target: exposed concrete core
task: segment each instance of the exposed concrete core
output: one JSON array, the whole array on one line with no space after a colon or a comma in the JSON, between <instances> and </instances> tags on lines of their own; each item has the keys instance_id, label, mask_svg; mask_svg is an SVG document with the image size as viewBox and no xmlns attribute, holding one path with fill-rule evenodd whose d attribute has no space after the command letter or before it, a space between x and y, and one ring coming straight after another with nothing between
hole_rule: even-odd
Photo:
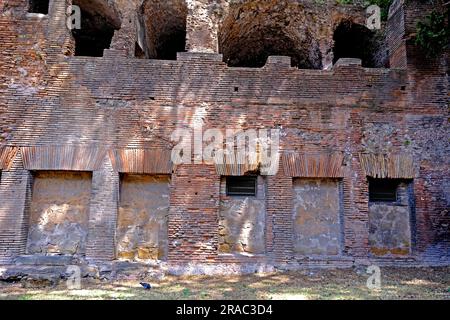
<instances>
[{"instance_id":1,"label":"exposed concrete core","mask_svg":"<svg viewBox=\"0 0 450 320\"><path fill-rule=\"evenodd\" d=\"M144 29L145 37L143 50L145 51L147 58L153 59L176 60L176 52L184 52L186 44L186 22L188 10L184 0L173 0L169 1L163 0L145 0L140 11L140 19Z\"/></svg>"},{"instance_id":2,"label":"exposed concrete core","mask_svg":"<svg viewBox=\"0 0 450 320\"><path fill-rule=\"evenodd\" d=\"M117 257L131 260L138 259L146 260L150 259L154 260L166 258L168 245L167 226L167 222L169 207L169 176L133 175L126 174L122 176L121 182L120 203L117 230Z\"/></svg>"},{"instance_id":3,"label":"exposed concrete core","mask_svg":"<svg viewBox=\"0 0 450 320\"><path fill-rule=\"evenodd\" d=\"M294 252L298 255L338 255L340 252L340 207L339 184L338 180L326 179L293 179L294 201Z\"/></svg>"},{"instance_id":4,"label":"exposed concrete core","mask_svg":"<svg viewBox=\"0 0 450 320\"><path fill-rule=\"evenodd\" d=\"M91 173L79 172L36 172L34 175L34 180L31 207L30 220L27 248L27 253L30 254L40 253L45 254L76 254L80 255L85 253L85 246L88 227L89 205L91 190L91 181L92 177Z\"/></svg>"},{"instance_id":5,"label":"exposed concrete core","mask_svg":"<svg viewBox=\"0 0 450 320\"><path fill-rule=\"evenodd\" d=\"M398 198L396 202L369 202L369 241L371 253L376 256L381 256L389 254L400 255L408 255L411 251L411 210L407 183L403 182L398 186L397 193Z\"/></svg>"},{"instance_id":6,"label":"exposed concrete core","mask_svg":"<svg viewBox=\"0 0 450 320\"><path fill-rule=\"evenodd\" d=\"M341 58L357 58L362 60L362 67L380 67L377 62L375 56L377 50L378 50L374 32L370 30L365 26L353 23L347 20L340 23L336 29L333 38L335 42L333 50L334 56L333 63L335 63Z\"/></svg>"},{"instance_id":7,"label":"exposed concrete core","mask_svg":"<svg viewBox=\"0 0 450 320\"><path fill-rule=\"evenodd\" d=\"M110 48L111 43L114 33L114 31L120 29L121 24L118 12L104 0L89 1L87 0L73 0L73 5L78 5L81 10L81 29L76 29L72 30L72 34L75 40L75 56L92 56L99 57L103 56L103 50Z\"/></svg>"},{"instance_id":8,"label":"exposed concrete core","mask_svg":"<svg viewBox=\"0 0 450 320\"><path fill-rule=\"evenodd\" d=\"M305 27L299 31L296 27L299 20L305 20L305 13L298 4L286 2L276 3L272 1L262 2L249 1L230 4L229 14L224 21L219 34L219 48L224 57L224 61L231 67L261 67L265 65L268 56L291 56L293 66L303 69L322 69L322 60L319 44L313 37L309 29ZM292 15L292 11L296 11L297 15Z\"/></svg>"},{"instance_id":9,"label":"exposed concrete core","mask_svg":"<svg viewBox=\"0 0 450 320\"><path fill-rule=\"evenodd\" d=\"M266 217L265 190L265 181L263 177L258 177L257 184L257 193L256 197L245 197L231 196L227 197L226 192L226 178L221 178L221 196L219 218L219 253L237 253L260 254L265 253L265 223Z\"/></svg>"}]
</instances>

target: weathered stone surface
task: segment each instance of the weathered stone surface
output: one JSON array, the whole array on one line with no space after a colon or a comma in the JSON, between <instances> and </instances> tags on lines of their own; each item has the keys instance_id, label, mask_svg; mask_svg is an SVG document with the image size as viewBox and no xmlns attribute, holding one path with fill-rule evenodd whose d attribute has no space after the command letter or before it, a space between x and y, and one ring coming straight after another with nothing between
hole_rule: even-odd
<instances>
[{"instance_id":1,"label":"weathered stone surface","mask_svg":"<svg viewBox=\"0 0 450 320\"><path fill-rule=\"evenodd\" d=\"M294 250L297 255L338 255L340 252L340 202L338 181L329 179L294 179L294 189Z\"/></svg>"},{"instance_id":2,"label":"weathered stone surface","mask_svg":"<svg viewBox=\"0 0 450 320\"><path fill-rule=\"evenodd\" d=\"M266 218L265 191L264 193L265 184L264 179L260 177L258 179L257 197L227 197L225 190L226 179L222 179L221 188L221 202L219 216L219 252L224 253L243 253L260 254L265 253L265 224Z\"/></svg>"},{"instance_id":3,"label":"weathered stone surface","mask_svg":"<svg viewBox=\"0 0 450 320\"><path fill-rule=\"evenodd\" d=\"M33 193L31 205L31 210L30 225L28 237L27 250L28 254L41 253L72 254L83 254L85 251L85 247L89 209L89 204L91 185L91 175L87 173L63 172L39 172L34 175Z\"/></svg>"},{"instance_id":4,"label":"weathered stone surface","mask_svg":"<svg viewBox=\"0 0 450 320\"><path fill-rule=\"evenodd\" d=\"M391 203L379 203L375 202L369 204L369 228L370 232L369 237L370 250L373 255L378 256L382 256L390 254L397 255L408 255L411 251L411 209L409 205L409 195L406 191L406 184L401 184L398 193L399 198L397 202Z\"/></svg>"},{"instance_id":5,"label":"weathered stone surface","mask_svg":"<svg viewBox=\"0 0 450 320\"><path fill-rule=\"evenodd\" d=\"M73 260L73 256L50 255L34 254L30 255L20 256L16 258L15 263L21 265L38 265L59 266L63 266L70 265Z\"/></svg>"},{"instance_id":6,"label":"weathered stone surface","mask_svg":"<svg viewBox=\"0 0 450 320\"><path fill-rule=\"evenodd\" d=\"M124 175L121 182L121 193L117 229L117 254L119 258L128 259L132 260L136 258L145 260L152 259L164 259L167 255L167 223L169 203L169 178L165 176Z\"/></svg>"}]
</instances>

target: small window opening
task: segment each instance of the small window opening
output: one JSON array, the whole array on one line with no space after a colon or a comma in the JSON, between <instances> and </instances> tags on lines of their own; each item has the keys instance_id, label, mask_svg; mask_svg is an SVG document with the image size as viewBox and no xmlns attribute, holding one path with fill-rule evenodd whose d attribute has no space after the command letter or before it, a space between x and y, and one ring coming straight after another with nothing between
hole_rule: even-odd
<instances>
[{"instance_id":1,"label":"small window opening","mask_svg":"<svg viewBox=\"0 0 450 320\"><path fill-rule=\"evenodd\" d=\"M257 176L231 176L226 178L226 190L227 196L256 196L257 182Z\"/></svg>"},{"instance_id":2,"label":"small window opening","mask_svg":"<svg viewBox=\"0 0 450 320\"><path fill-rule=\"evenodd\" d=\"M28 12L31 13L38 13L47 15L49 11L49 0L29 0L29 8Z\"/></svg>"},{"instance_id":3,"label":"small window opening","mask_svg":"<svg viewBox=\"0 0 450 320\"><path fill-rule=\"evenodd\" d=\"M398 198L397 197L397 192L400 181L395 179L375 179L369 178L369 202L396 202Z\"/></svg>"}]
</instances>

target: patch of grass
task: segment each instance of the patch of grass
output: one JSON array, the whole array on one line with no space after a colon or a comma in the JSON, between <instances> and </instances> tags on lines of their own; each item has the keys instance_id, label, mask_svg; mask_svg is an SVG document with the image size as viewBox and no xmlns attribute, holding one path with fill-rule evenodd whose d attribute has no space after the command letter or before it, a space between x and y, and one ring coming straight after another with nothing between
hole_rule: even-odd
<instances>
[{"instance_id":1,"label":"patch of grass","mask_svg":"<svg viewBox=\"0 0 450 320\"><path fill-rule=\"evenodd\" d=\"M160 281L151 281L153 288L149 290L145 290L139 285L139 281L95 282L83 282L81 290L67 290L65 283L60 283L56 288L34 289L27 289L22 287L20 283L0 283L0 299L31 300L59 300L63 299L78 300L158 300L165 299L169 300L190 299L196 300L219 299L245 300L249 299L286 300L292 299L299 300L325 299L329 300L394 299L450 299L450 267L445 268L381 268L381 288L377 290L367 289L366 282L369 275L351 270L326 270L304 271L264 274L256 274L237 276L214 276L168 277Z\"/></svg>"}]
</instances>

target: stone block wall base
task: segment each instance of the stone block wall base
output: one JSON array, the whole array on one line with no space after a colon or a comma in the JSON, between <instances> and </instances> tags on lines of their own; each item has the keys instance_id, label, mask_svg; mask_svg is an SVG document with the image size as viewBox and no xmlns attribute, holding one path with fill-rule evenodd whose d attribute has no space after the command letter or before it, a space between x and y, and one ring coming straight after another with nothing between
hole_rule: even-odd
<instances>
[{"instance_id":1,"label":"stone block wall base","mask_svg":"<svg viewBox=\"0 0 450 320\"><path fill-rule=\"evenodd\" d=\"M51 259L46 259L26 257L21 257L16 264L0 266L0 281L13 282L23 282L24 286L38 287L43 286L54 286L69 279L72 274L74 267L79 267L80 274L82 281L91 280L97 280L118 281L122 280L133 281L162 281L166 275L182 276L187 275L207 275L211 276L226 275L235 275L308 270L339 269L353 269L358 273L365 273L368 266L373 265L381 267L399 267L403 268L449 266L449 264L439 264L435 262L418 261L412 257L399 259L356 259L345 257L341 257L334 260L304 258L282 264L262 263L251 263L239 264L235 263L209 264L196 263L174 264L163 262L141 263L137 262L115 261L106 263L90 264L85 261L78 261L77 264L61 265L61 260L57 260L55 264L51 265ZM30 262L40 260L42 264L31 264Z\"/></svg>"}]
</instances>

